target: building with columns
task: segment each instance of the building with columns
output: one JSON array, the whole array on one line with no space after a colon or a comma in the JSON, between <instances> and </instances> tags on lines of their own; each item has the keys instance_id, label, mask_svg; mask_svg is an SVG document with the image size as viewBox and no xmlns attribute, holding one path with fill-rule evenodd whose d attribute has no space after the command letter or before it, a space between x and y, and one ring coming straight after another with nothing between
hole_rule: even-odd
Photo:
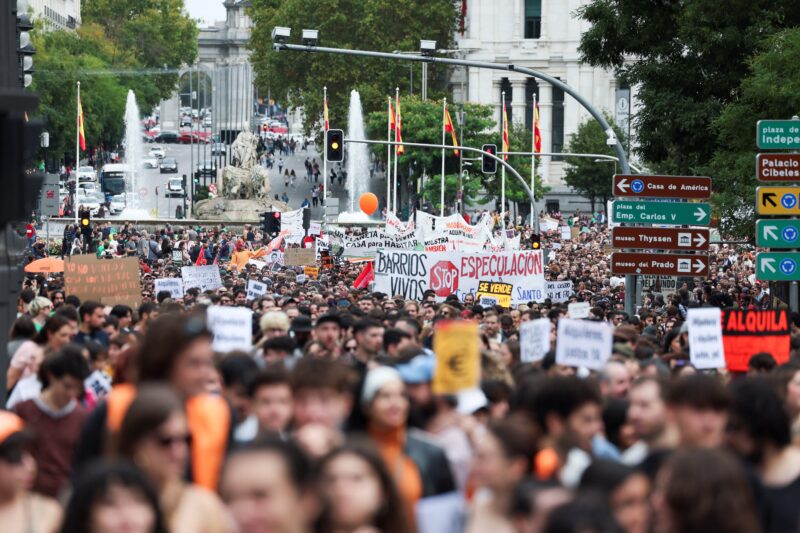
<instances>
[{"instance_id":1,"label":"building with columns","mask_svg":"<svg viewBox=\"0 0 800 533\"><path fill-rule=\"evenodd\" d=\"M27 4L34 20L42 20L45 30L74 30L80 25L81 19L81 0L28 0Z\"/></svg>"},{"instance_id":2,"label":"building with columns","mask_svg":"<svg viewBox=\"0 0 800 533\"><path fill-rule=\"evenodd\" d=\"M462 0L466 13L463 31L456 34L457 57L479 61L518 65L537 70L556 78L574 88L596 107L610 115L626 128L630 97L611 72L581 63L578 48L582 34L589 26L573 14L588 0ZM539 103L543 153L560 153L580 124L591 117L579 103L551 84L512 72L472 68L455 68L450 79L454 100L496 105L499 124L501 113L501 93L504 93L510 120L532 128L532 108L534 93ZM550 208L571 209L577 207L588 209L588 202L583 202L563 185L563 162L542 156L540 171L544 181L552 190L547 199ZM614 171L613 165L609 165L609 178Z\"/></svg>"}]
</instances>

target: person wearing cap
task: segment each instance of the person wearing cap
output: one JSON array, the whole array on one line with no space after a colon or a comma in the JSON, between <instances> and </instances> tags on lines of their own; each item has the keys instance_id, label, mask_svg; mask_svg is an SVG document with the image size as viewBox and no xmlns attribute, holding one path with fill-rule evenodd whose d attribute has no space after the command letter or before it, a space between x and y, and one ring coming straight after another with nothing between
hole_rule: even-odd
<instances>
[{"instance_id":1,"label":"person wearing cap","mask_svg":"<svg viewBox=\"0 0 800 533\"><path fill-rule=\"evenodd\" d=\"M6 411L0 411L0 529L9 532L49 532L58 530L63 514L60 506L55 500L30 491L36 472L36 462L29 450L32 443L32 436L26 431L24 421L16 414Z\"/></svg>"}]
</instances>

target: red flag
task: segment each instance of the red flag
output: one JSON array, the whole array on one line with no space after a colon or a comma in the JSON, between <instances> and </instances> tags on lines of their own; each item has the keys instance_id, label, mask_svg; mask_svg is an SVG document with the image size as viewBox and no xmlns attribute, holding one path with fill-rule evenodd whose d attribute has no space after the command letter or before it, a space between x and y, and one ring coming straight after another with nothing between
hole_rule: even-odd
<instances>
[{"instance_id":1,"label":"red flag","mask_svg":"<svg viewBox=\"0 0 800 533\"><path fill-rule=\"evenodd\" d=\"M205 257L205 246L201 246L201 248L196 261L195 266L203 266L207 265L207 261Z\"/></svg>"},{"instance_id":2,"label":"red flag","mask_svg":"<svg viewBox=\"0 0 800 533\"><path fill-rule=\"evenodd\" d=\"M399 98L397 101L396 126L396 142L402 143L402 123L400 103ZM400 144L396 148L396 153L400 155L404 155L405 153L404 145Z\"/></svg>"},{"instance_id":3,"label":"red flag","mask_svg":"<svg viewBox=\"0 0 800 533\"><path fill-rule=\"evenodd\" d=\"M444 123L445 132L450 132L452 140L454 146L458 146L458 144L455 132L454 126L451 119L448 109L445 109L445 125ZM457 157L459 154L459 150L454 150L454 153Z\"/></svg>"},{"instance_id":4,"label":"red flag","mask_svg":"<svg viewBox=\"0 0 800 533\"><path fill-rule=\"evenodd\" d=\"M506 109L505 102L503 102L503 124L502 147L502 151L504 152L503 159L507 161L508 157L507 152L509 152L509 143L508 122L507 113Z\"/></svg>"},{"instance_id":5,"label":"red flag","mask_svg":"<svg viewBox=\"0 0 800 533\"><path fill-rule=\"evenodd\" d=\"M324 128L326 132L329 128L329 117L328 106L327 95L325 95L324 100Z\"/></svg>"},{"instance_id":6,"label":"red flag","mask_svg":"<svg viewBox=\"0 0 800 533\"><path fill-rule=\"evenodd\" d=\"M541 153L541 143L542 143L540 127L539 122L539 107L538 102L535 102L533 111L534 115L533 126L533 135L534 153Z\"/></svg>"},{"instance_id":7,"label":"red flag","mask_svg":"<svg viewBox=\"0 0 800 533\"><path fill-rule=\"evenodd\" d=\"M391 101L389 101L389 125L391 130L394 130L396 127L396 120L394 110L391 104Z\"/></svg>"},{"instance_id":8,"label":"red flag","mask_svg":"<svg viewBox=\"0 0 800 533\"><path fill-rule=\"evenodd\" d=\"M374 281L375 278L373 266L373 262L371 261L366 263L361 272L354 282L354 287L357 289L366 289L369 285L370 282Z\"/></svg>"}]
</instances>

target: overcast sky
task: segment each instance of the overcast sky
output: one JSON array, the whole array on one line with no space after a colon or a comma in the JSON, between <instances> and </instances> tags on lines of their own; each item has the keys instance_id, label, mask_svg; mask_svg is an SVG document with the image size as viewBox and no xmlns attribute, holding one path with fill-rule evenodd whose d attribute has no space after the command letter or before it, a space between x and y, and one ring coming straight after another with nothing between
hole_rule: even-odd
<instances>
[{"instance_id":1,"label":"overcast sky","mask_svg":"<svg viewBox=\"0 0 800 533\"><path fill-rule=\"evenodd\" d=\"M210 24L216 21L225 21L225 10L223 4L223 0L185 0L185 4L188 12L192 18L201 19Z\"/></svg>"}]
</instances>

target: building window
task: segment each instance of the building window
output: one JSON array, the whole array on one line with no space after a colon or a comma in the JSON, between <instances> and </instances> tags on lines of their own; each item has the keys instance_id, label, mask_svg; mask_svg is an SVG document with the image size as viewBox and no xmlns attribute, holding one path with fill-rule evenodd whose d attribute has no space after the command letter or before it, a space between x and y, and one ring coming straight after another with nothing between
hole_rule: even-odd
<instances>
[{"instance_id":1,"label":"building window","mask_svg":"<svg viewBox=\"0 0 800 533\"><path fill-rule=\"evenodd\" d=\"M533 97L536 93L538 101L538 84L534 78L528 78L526 81L525 96L526 94L525 119L525 124L527 129L531 132L533 125Z\"/></svg>"},{"instance_id":2,"label":"building window","mask_svg":"<svg viewBox=\"0 0 800 533\"><path fill-rule=\"evenodd\" d=\"M525 39L537 39L541 37L541 0L525 0L525 4L524 35Z\"/></svg>"},{"instance_id":3,"label":"building window","mask_svg":"<svg viewBox=\"0 0 800 533\"><path fill-rule=\"evenodd\" d=\"M564 90L554 86L552 90L552 126L551 130L552 140L552 153L559 153L563 151L564 139Z\"/></svg>"}]
</instances>

